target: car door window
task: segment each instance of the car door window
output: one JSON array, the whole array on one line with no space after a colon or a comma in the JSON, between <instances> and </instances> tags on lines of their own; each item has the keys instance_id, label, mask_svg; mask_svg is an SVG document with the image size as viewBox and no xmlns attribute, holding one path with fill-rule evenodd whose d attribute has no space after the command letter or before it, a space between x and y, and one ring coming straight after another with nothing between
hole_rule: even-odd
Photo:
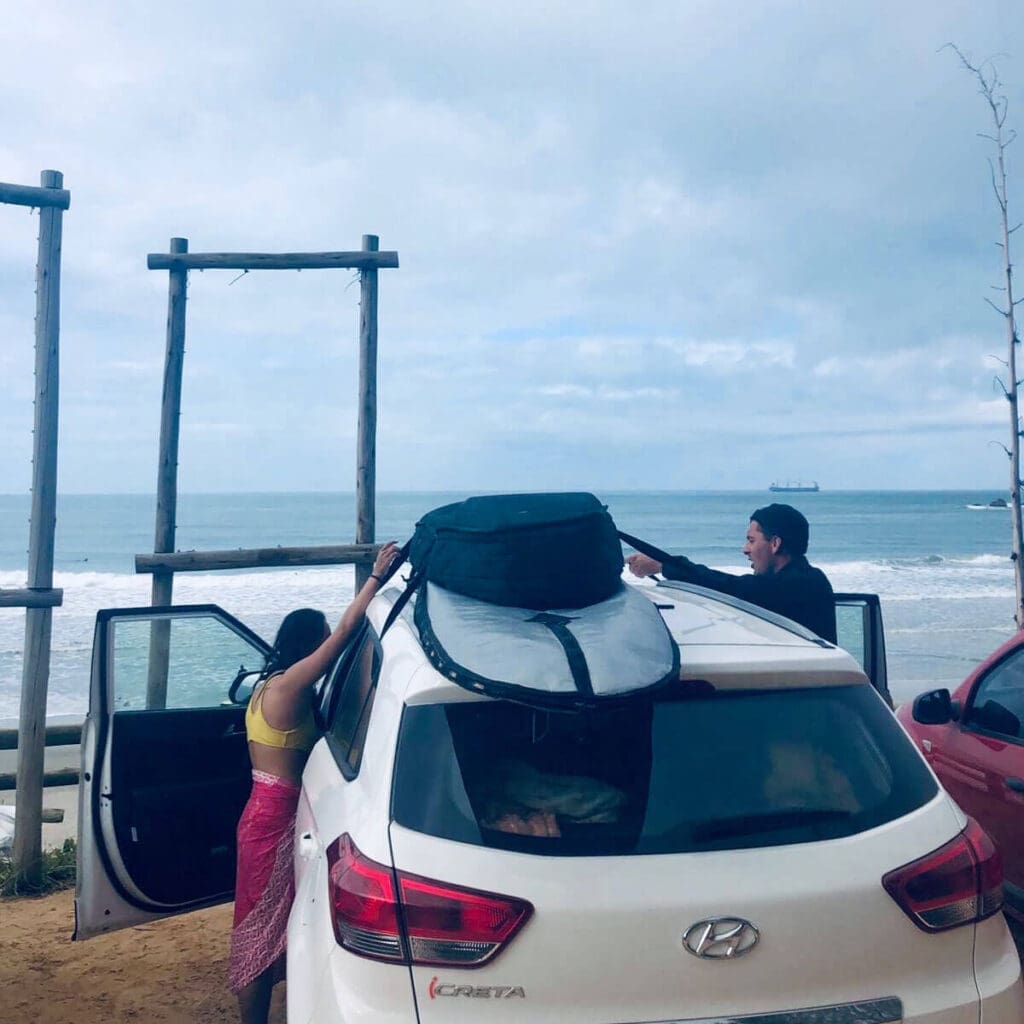
<instances>
[{"instance_id":1,"label":"car door window","mask_svg":"<svg viewBox=\"0 0 1024 1024\"><path fill-rule=\"evenodd\" d=\"M379 640L374 632L368 629L351 660L346 660L338 669L346 674L334 684L336 689L340 685L331 719L328 723L328 743L346 778L354 778L359 770L366 735L372 710L381 661Z\"/></svg>"},{"instance_id":2,"label":"car door window","mask_svg":"<svg viewBox=\"0 0 1024 1024\"><path fill-rule=\"evenodd\" d=\"M838 644L854 657L873 685L889 706L894 705L888 688L884 633L879 597L873 594L835 593Z\"/></svg>"},{"instance_id":3,"label":"car door window","mask_svg":"<svg viewBox=\"0 0 1024 1024\"><path fill-rule=\"evenodd\" d=\"M1022 725L1024 721L1024 650L1012 654L997 665L980 680L974 692L965 724L974 729L1007 737L1019 741L1024 740Z\"/></svg>"},{"instance_id":4,"label":"car door window","mask_svg":"<svg viewBox=\"0 0 1024 1024\"><path fill-rule=\"evenodd\" d=\"M259 647L220 618L210 614L197 614L186 617L125 618L113 622L108 675L114 711L215 707L226 702L232 682L242 669L255 672L263 666L263 652Z\"/></svg>"},{"instance_id":5,"label":"car door window","mask_svg":"<svg viewBox=\"0 0 1024 1024\"><path fill-rule=\"evenodd\" d=\"M868 671L868 635L865 627L863 609L859 606L843 605L837 604L836 611L838 644L855 657L863 670Z\"/></svg>"}]
</instances>

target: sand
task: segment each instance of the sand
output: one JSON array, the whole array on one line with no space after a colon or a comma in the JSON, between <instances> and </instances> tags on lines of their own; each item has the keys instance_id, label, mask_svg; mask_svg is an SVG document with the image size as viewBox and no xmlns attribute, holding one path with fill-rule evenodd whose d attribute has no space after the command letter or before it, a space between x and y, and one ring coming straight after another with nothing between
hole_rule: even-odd
<instances>
[{"instance_id":1,"label":"sand","mask_svg":"<svg viewBox=\"0 0 1024 1024\"><path fill-rule=\"evenodd\" d=\"M117 1024L128 1022L152 1024L205 1024L209 1022L237 1022L237 1005L226 986L228 941L232 908L228 905L128 929L79 943L69 941L73 926L73 890L41 898L0 901L0 1020L5 1024ZM272 1003L271 1024L285 1024L284 985L278 985ZM1018 948L1024 947L1024 928L1017 931Z\"/></svg>"},{"instance_id":2,"label":"sand","mask_svg":"<svg viewBox=\"0 0 1024 1024\"><path fill-rule=\"evenodd\" d=\"M70 942L74 919L73 889L42 898L0 901L0 1020L7 1024L120 1024L125 1021L152 1024L200 1024L238 1021L237 1004L227 988L227 959L232 907L228 905L128 929L78 943ZM271 1024L285 1024L284 985L276 987L271 1016Z\"/></svg>"}]
</instances>

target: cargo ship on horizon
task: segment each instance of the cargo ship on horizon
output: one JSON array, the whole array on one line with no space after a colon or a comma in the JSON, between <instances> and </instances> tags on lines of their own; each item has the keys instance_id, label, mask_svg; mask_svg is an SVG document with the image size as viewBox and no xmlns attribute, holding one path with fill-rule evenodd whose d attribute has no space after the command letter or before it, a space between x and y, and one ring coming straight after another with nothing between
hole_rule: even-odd
<instances>
[{"instance_id":1,"label":"cargo ship on horizon","mask_svg":"<svg viewBox=\"0 0 1024 1024\"><path fill-rule=\"evenodd\" d=\"M815 481L808 483L800 481L787 481L783 482L773 481L769 488L769 492L784 493L814 493L820 490L819 484Z\"/></svg>"}]
</instances>

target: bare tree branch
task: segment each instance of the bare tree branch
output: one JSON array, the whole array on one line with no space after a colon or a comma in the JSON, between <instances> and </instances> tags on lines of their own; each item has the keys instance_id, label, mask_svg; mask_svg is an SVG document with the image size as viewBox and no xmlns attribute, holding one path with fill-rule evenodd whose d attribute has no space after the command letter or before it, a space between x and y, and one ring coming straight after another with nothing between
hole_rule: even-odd
<instances>
[{"instance_id":1,"label":"bare tree branch","mask_svg":"<svg viewBox=\"0 0 1024 1024\"><path fill-rule=\"evenodd\" d=\"M1013 265L1010 252L1010 237L1022 224L1010 228L1008 210L1009 201L1005 157L1006 149L1017 138L1015 129L1004 130L1008 113L1008 101L993 57L978 64L951 42L947 46L955 53L962 67L973 76L988 107L994 133L978 133L993 145L996 159L987 158L991 183L1001 215L1001 241L997 243L1002 252L1004 287L992 289L1006 293L1007 309L1000 308L989 297L984 300L1006 320L1007 358L1005 365L1012 388L1008 388L1001 378L996 379L1009 406L1011 430L1009 447L1000 445L1008 458L1011 470L1012 548L1016 592L1015 621L1018 628L1024 630L1024 525L1021 506L1021 441L1024 436L1019 398L1024 381L1018 377L1016 366L1016 352L1019 341L1015 318L1015 309L1024 299L1013 299Z\"/></svg>"}]
</instances>

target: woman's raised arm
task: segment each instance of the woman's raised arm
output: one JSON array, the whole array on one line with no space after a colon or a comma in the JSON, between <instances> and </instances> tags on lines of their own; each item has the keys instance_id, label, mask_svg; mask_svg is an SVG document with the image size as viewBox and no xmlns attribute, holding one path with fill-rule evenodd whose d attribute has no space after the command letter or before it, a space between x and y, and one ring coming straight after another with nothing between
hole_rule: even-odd
<instances>
[{"instance_id":1,"label":"woman's raised arm","mask_svg":"<svg viewBox=\"0 0 1024 1024\"><path fill-rule=\"evenodd\" d=\"M345 611L337 627L316 650L287 669L270 692L284 696L284 691L296 697L304 690L313 685L326 671L343 648L362 619L370 602L377 592L384 574L391 565L398 548L394 541L389 541L380 548L375 560L372 572Z\"/></svg>"}]
</instances>

